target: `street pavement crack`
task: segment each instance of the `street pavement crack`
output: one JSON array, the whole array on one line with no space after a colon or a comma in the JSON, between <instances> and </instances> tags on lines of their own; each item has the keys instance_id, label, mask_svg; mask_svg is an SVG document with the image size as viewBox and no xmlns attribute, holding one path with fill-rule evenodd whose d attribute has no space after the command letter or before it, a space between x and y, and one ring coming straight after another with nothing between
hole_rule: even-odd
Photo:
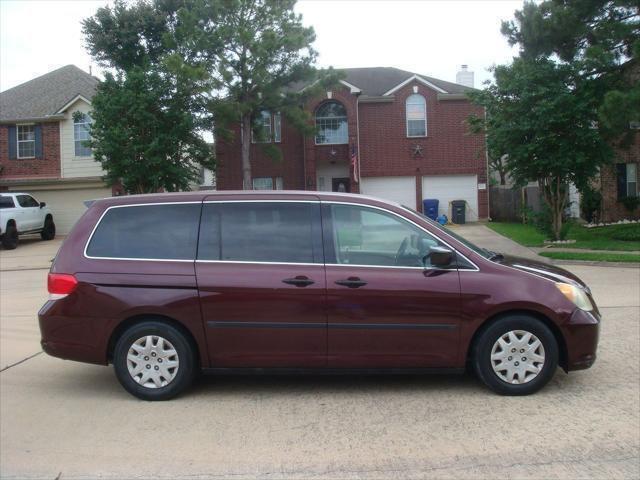
<instances>
[{"instance_id":1,"label":"street pavement crack","mask_svg":"<svg viewBox=\"0 0 640 480\"><path fill-rule=\"evenodd\" d=\"M8 369L18 365L27 361L45 352L42 351L42 350L38 352L10 365L5 366L4 368L0 369L0 373L1 373Z\"/></svg>"}]
</instances>

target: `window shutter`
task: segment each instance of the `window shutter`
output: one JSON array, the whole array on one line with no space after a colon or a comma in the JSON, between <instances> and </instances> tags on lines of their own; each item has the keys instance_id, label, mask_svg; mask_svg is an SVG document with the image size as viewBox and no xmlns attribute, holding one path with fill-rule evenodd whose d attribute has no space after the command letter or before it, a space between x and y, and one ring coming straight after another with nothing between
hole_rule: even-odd
<instances>
[{"instance_id":1,"label":"window shutter","mask_svg":"<svg viewBox=\"0 0 640 480\"><path fill-rule=\"evenodd\" d=\"M42 139L41 125L35 125L34 129L35 139L35 157L40 160L43 156Z\"/></svg>"},{"instance_id":2,"label":"window shutter","mask_svg":"<svg viewBox=\"0 0 640 480\"><path fill-rule=\"evenodd\" d=\"M626 168L626 164L622 163L616 164L617 184L617 200L621 200L623 198L627 196L627 187Z\"/></svg>"},{"instance_id":3,"label":"window shutter","mask_svg":"<svg viewBox=\"0 0 640 480\"><path fill-rule=\"evenodd\" d=\"M15 125L10 125L8 128L8 141L9 155L9 159L17 159L17 129Z\"/></svg>"}]
</instances>

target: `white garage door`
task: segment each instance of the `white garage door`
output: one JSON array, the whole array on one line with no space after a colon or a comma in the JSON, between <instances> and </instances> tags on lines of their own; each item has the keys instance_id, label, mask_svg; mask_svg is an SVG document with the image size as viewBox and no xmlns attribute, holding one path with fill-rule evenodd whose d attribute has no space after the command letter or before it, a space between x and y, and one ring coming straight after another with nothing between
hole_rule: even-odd
<instances>
[{"instance_id":1,"label":"white garage door","mask_svg":"<svg viewBox=\"0 0 640 480\"><path fill-rule=\"evenodd\" d=\"M378 197L382 199L390 200L412 208L416 208L416 198L415 177L404 177L374 177L362 178L360 189L363 194Z\"/></svg>"},{"instance_id":2,"label":"white garage door","mask_svg":"<svg viewBox=\"0 0 640 480\"><path fill-rule=\"evenodd\" d=\"M423 176L422 194L424 199L439 199L439 214L446 214L451 220L451 211L449 203L454 200L464 200L467 202L466 209L466 221L477 221L478 217L478 202L477 179L477 175L454 175L444 176Z\"/></svg>"},{"instance_id":3,"label":"white garage door","mask_svg":"<svg viewBox=\"0 0 640 480\"><path fill-rule=\"evenodd\" d=\"M56 233L63 235L67 234L75 223L86 210L86 207L83 202L87 200L102 198L111 196L111 188L83 188L81 189L57 190L34 190L30 192L38 201L45 202L51 210L56 226Z\"/></svg>"}]
</instances>

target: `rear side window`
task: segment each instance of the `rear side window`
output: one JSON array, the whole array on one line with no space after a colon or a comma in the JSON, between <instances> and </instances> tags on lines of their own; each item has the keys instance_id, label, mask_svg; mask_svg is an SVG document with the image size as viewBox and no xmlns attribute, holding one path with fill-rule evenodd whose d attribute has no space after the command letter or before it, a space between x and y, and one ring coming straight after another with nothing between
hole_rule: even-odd
<instances>
[{"instance_id":1,"label":"rear side window","mask_svg":"<svg viewBox=\"0 0 640 480\"><path fill-rule=\"evenodd\" d=\"M0 209L13 208L15 207L12 197L4 196L0 196Z\"/></svg>"},{"instance_id":2,"label":"rear side window","mask_svg":"<svg viewBox=\"0 0 640 480\"><path fill-rule=\"evenodd\" d=\"M208 260L292 263L322 263L319 205L314 203L264 202L247 202L245 203L213 203L204 205L198 253L198 259Z\"/></svg>"},{"instance_id":3,"label":"rear side window","mask_svg":"<svg viewBox=\"0 0 640 480\"><path fill-rule=\"evenodd\" d=\"M174 204L116 207L108 210L97 227L87 248L87 255L91 257L180 260L194 260L196 252L201 204L188 204Z\"/></svg>"}]
</instances>

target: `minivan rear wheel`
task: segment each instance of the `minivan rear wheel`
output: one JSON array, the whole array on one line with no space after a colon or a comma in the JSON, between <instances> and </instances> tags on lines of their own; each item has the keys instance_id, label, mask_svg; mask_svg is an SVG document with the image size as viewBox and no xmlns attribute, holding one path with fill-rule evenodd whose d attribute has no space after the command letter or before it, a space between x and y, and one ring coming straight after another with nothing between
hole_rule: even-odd
<instances>
[{"instance_id":1,"label":"minivan rear wheel","mask_svg":"<svg viewBox=\"0 0 640 480\"><path fill-rule=\"evenodd\" d=\"M134 325L126 330L119 338L114 348L113 361L117 378L125 389L136 397L146 400L167 400L184 391L190 384L194 375L195 363L195 355L190 343L182 332L170 324L158 321L149 320Z\"/></svg>"},{"instance_id":2,"label":"minivan rear wheel","mask_svg":"<svg viewBox=\"0 0 640 480\"><path fill-rule=\"evenodd\" d=\"M478 377L492 390L503 395L527 395L535 392L544 386L553 376L558 364L558 346L554 335L544 323L533 317L525 315L510 315L497 320L481 333L474 346L473 364Z\"/></svg>"}]
</instances>

